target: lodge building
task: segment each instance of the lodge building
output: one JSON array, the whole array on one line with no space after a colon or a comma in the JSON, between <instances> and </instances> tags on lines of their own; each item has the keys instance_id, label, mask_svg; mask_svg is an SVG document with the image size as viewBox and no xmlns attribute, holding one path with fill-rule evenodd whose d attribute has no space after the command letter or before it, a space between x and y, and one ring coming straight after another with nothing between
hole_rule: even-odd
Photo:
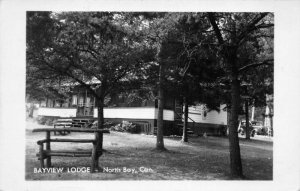
<instances>
[{"instance_id":1,"label":"lodge building","mask_svg":"<svg viewBox=\"0 0 300 191\"><path fill-rule=\"evenodd\" d=\"M157 99L154 98L150 100L139 100L129 101L129 98L123 95L115 95L106 100L104 111L104 117L105 121L110 121L118 123L123 121L127 121L139 124L147 124L147 128L141 133L151 134L155 134L157 125L158 103ZM72 90L72 92L69 98L64 100L46 99L41 102L38 111L38 116L41 117L67 118L88 118L97 119L97 113L96 100L92 94L88 92L85 88L78 86ZM227 124L227 112L223 110L226 105L221 105L220 112L214 111L208 111L204 104L189 107L189 129L195 134L201 135L203 133L215 135L224 135ZM178 135L182 134L183 114L183 104L171 96L165 95L165 102L163 114L164 124L164 135L171 135L173 134Z\"/></svg>"}]
</instances>

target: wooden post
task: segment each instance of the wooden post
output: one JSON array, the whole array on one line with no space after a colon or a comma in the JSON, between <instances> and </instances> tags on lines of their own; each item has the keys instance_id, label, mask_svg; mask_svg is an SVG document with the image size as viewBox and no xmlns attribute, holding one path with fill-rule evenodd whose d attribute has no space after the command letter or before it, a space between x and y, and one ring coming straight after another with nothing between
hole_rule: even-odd
<instances>
[{"instance_id":1,"label":"wooden post","mask_svg":"<svg viewBox=\"0 0 300 191\"><path fill-rule=\"evenodd\" d=\"M98 148L101 143L101 139L100 138L104 135L100 132L95 132L95 142L93 143L92 158L91 172L95 172L96 169L99 170L99 162L98 160L99 158L102 154L102 144L100 148Z\"/></svg>"},{"instance_id":2,"label":"wooden post","mask_svg":"<svg viewBox=\"0 0 300 191\"><path fill-rule=\"evenodd\" d=\"M44 168L44 158L43 147L43 143L39 143L39 147L40 161L41 168Z\"/></svg>"},{"instance_id":3,"label":"wooden post","mask_svg":"<svg viewBox=\"0 0 300 191\"><path fill-rule=\"evenodd\" d=\"M94 173L95 171L96 166L97 166L96 162L98 162L97 157L97 147L94 141L93 146L92 153L92 155L91 159L92 157L91 166L91 172Z\"/></svg>"},{"instance_id":4,"label":"wooden post","mask_svg":"<svg viewBox=\"0 0 300 191\"><path fill-rule=\"evenodd\" d=\"M103 151L103 133L101 132L96 132L97 138L96 140L97 142L96 146L97 145L96 161L96 168L99 169L99 165L98 160L101 155L102 157Z\"/></svg>"},{"instance_id":5,"label":"wooden post","mask_svg":"<svg viewBox=\"0 0 300 191\"><path fill-rule=\"evenodd\" d=\"M46 146L46 151L50 151L51 147L50 146L50 131L47 131L46 134L46 141L47 139ZM47 159L47 167L51 167L51 156L48 156Z\"/></svg>"}]
</instances>

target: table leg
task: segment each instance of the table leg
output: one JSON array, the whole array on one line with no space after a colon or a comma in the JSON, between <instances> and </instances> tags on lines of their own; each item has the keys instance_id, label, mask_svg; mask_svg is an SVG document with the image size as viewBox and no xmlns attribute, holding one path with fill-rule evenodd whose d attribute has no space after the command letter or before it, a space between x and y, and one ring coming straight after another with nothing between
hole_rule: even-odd
<instances>
[{"instance_id":1,"label":"table leg","mask_svg":"<svg viewBox=\"0 0 300 191\"><path fill-rule=\"evenodd\" d=\"M51 147L50 146L50 133L48 130L46 133L46 141L47 139L46 146L46 151L50 151ZM48 156L47 159L47 167L51 167L51 156Z\"/></svg>"},{"instance_id":2,"label":"table leg","mask_svg":"<svg viewBox=\"0 0 300 191\"><path fill-rule=\"evenodd\" d=\"M44 168L44 158L43 147L43 143L40 143L39 146L39 152L40 162L41 168Z\"/></svg>"},{"instance_id":3,"label":"table leg","mask_svg":"<svg viewBox=\"0 0 300 191\"><path fill-rule=\"evenodd\" d=\"M91 171L93 174L98 166L97 164L98 162L97 155L97 151L96 144L94 141L93 144L92 155L91 159L92 157L91 166Z\"/></svg>"}]
</instances>

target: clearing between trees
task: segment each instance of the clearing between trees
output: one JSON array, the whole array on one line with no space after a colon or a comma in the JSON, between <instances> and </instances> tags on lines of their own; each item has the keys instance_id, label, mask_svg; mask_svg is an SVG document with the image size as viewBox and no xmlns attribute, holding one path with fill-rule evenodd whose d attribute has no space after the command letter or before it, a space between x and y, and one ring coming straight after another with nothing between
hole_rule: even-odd
<instances>
[{"instance_id":1,"label":"clearing between trees","mask_svg":"<svg viewBox=\"0 0 300 191\"><path fill-rule=\"evenodd\" d=\"M54 168L64 168L63 173L34 173L34 169L41 168L36 156L38 151L37 140L44 138L44 133L32 133L32 128L46 127L29 121L27 122L26 139L26 180L231 180L229 162L229 145L228 138L224 137L191 137L188 143L182 143L179 137L165 137L165 147L169 150L166 152L159 152L154 150L156 142L156 136L113 132L104 135L104 143L103 148L107 151L99 158L99 165L104 169L97 173L67 172L67 168L78 167L90 167L90 157L77 158L67 157L52 157L52 164ZM240 144L243 163L243 171L247 180L272 180L273 174L273 141L266 137L260 137L259 140L248 140L240 139ZM50 146L54 149L66 150L64 149L82 150L91 148L91 144L61 143L58 144L54 143ZM72 133L64 138L88 138L94 135L78 133ZM61 137L61 135L55 135L54 137ZM135 169L133 174L131 169Z\"/></svg>"}]
</instances>

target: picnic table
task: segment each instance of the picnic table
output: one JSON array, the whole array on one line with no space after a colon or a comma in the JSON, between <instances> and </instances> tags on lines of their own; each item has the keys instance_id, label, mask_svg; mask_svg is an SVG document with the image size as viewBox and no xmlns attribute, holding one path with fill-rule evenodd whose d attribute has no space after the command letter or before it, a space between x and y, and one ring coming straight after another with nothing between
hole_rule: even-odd
<instances>
[{"instance_id":1,"label":"picnic table","mask_svg":"<svg viewBox=\"0 0 300 191\"><path fill-rule=\"evenodd\" d=\"M51 136L51 132L59 132L66 131L66 129L43 128L39 128L37 129L33 129L32 133L33 132L45 132L46 134L46 138L41 140L37 141L37 143L39 146L39 151L37 154L38 160L40 160L40 164L43 169L44 167L44 159L47 159L46 167L51 167L51 157L54 156L78 157L91 157L91 172L95 172L95 169L99 168L98 167L98 160L99 158L102 154L102 147L103 133L109 133L109 130L105 129L96 129L74 128L67 128L67 131L72 132L90 133L94 133L95 135L94 139L69 139L71 138L65 139L58 138L52 139ZM61 142L84 143L92 143L93 145L92 149L90 150L85 151L63 150L51 150L51 142ZM45 145L45 150L44 147L44 143Z\"/></svg>"},{"instance_id":2,"label":"picnic table","mask_svg":"<svg viewBox=\"0 0 300 191\"><path fill-rule=\"evenodd\" d=\"M63 128L67 128L74 127L83 128L90 127L92 123L93 121L94 123L94 119L84 118L59 118L55 120L54 124L54 128L59 128L59 127ZM66 135L70 133L71 132L66 130L64 131L59 131L57 132L61 135ZM54 135L56 135L57 131L54 131Z\"/></svg>"},{"instance_id":3,"label":"picnic table","mask_svg":"<svg viewBox=\"0 0 300 191\"><path fill-rule=\"evenodd\" d=\"M72 123L72 119L57 119L55 123L54 124L54 128L59 127L59 126L64 128L68 127L72 127L73 121ZM65 135L70 133L70 131L58 131L62 136L63 135ZM55 131L54 130L54 134L55 136L57 131Z\"/></svg>"}]
</instances>

